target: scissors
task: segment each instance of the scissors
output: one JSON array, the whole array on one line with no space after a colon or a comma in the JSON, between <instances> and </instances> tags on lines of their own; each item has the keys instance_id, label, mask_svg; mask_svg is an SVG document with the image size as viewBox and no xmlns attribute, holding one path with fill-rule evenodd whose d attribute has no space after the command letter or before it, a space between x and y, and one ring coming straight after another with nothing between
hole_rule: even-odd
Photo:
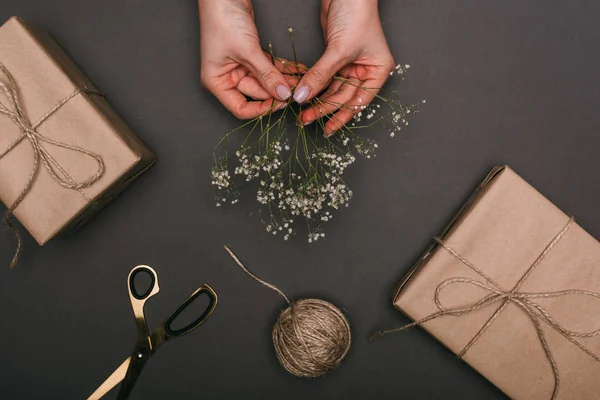
<instances>
[{"instance_id":1,"label":"scissors","mask_svg":"<svg viewBox=\"0 0 600 400\"><path fill-rule=\"evenodd\" d=\"M148 360L157 350L161 345L170 340L186 334L198 327L211 316L217 304L217 293L207 284L202 285L195 291L161 324L151 333L149 333L144 312L144 307L147 300L159 292L158 278L154 269L145 265L141 265L132 269L128 277L128 291L136 321L138 333L138 338L132 353L106 380L87 400L95 400L100 399L118 384L122 382L117 399L123 400L128 397ZM209 303L205 311L196 319L183 328L174 329L172 325L175 319L197 298L204 293L209 297ZM142 293L138 292L135 285L136 277L138 280L140 275L147 275L150 279L150 284L147 290Z\"/></svg>"}]
</instances>

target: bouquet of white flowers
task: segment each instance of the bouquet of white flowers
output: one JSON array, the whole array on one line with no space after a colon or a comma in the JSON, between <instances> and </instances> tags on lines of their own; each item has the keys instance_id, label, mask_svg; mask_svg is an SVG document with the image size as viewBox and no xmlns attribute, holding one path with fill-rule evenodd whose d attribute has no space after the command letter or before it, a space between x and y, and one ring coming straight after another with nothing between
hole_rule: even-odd
<instances>
[{"instance_id":1,"label":"bouquet of white flowers","mask_svg":"<svg viewBox=\"0 0 600 400\"><path fill-rule=\"evenodd\" d=\"M418 112L419 103L406 105L401 103L397 92L405 78L410 65L398 65L389 73L396 78L397 89L389 91L387 97L380 88L356 87L365 91L378 92L375 103L363 106L360 96L356 105L336 105L350 109L355 117L349 124L343 124L333 136L325 136L325 123L335 116L323 115L311 127L296 123L303 107L290 100L278 114L273 114L276 104L264 115L249 121L226 134L214 148L214 165L212 171L212 184L218 189L215 198L217 207L238 202L240 195L239 186L233 182L232 175L242 177L241 181L259 181L255 196L263 211L268 209L269 218L264 221L267 231L274 235L280 235L287 241L296 231L296 219L304 219L307 224L309 243L324 237L323 224L333 218L333 212L342 206L348 206L353 193L343 178L345 170L356 161L356 154L368 159L373 157L378 145L375 140L362 134L366 128L378 127L393 137L409 124L408 117ZM231 135L240 131L245 133L245 137L233 153L235 157L230 153L229 142ZM318 108L332 105L330 101L316 96L306 105ZM297 63L292 32L290 28L294 58L293 71L301 70L302 66ZM352 85L347 79L337 75L334 79ZM269 44L271 58L276 60ZM298 72L299 80L302 72Z\"/></svg>"}]
</instances>

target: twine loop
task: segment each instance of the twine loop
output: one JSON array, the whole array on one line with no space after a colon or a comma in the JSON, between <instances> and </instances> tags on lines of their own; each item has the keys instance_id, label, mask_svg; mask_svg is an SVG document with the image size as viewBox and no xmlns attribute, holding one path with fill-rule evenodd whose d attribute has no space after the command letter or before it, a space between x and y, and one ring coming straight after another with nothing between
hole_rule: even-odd
<instances>
[{"instance_id":1,"label":"twine loop","mask_svg":"<svg viewBox=\"0 0 600 400\"><path fill-rule=\"evenodd\" d=\"M588 338L600 335L600 328L589 332L579 332L566 329L559 323L553 319L544 307L531 301L531 299L550 298L572 295L582 295L591 297L600 300L600 293L593 292L584 290L574 289L550 292L516 292L499 289L494 286L483 283L474 279L458 277L445 280L441 284L437 286L435 294L435 301L438 308L441 312L445 312L449 315L462 315L485 308L499 302L511 302L522 309L530 318L534 318L544 322L561 333L573 337ZM470 306L462 308L449 309L443 306L440 297L442 291L452 285L462 283L472 285L488 291L490 293Z\"/></svg>"},{"instance_id":2,"label":"twine loop","mask_svg":"<svg viewBox=\"0 0 600 400\"><path fill-rule=\"evenodd\" d=\"M557 399L560 382L560 374L553 355L541 326L542 322L548 325L599 363L600 358L573 338L588 338L600 335L600 329L583 332L574 331L568 329L551 317L547 310L532 300L543 298L554 298L575 295L587 296L600 301L600 293L584 290L576 289L542 292L524 292L518 291L523 283L557 243L561 240L573 224L575 220L571 217L567 223L546 247L543 251L511 290L505 289L473 264L449 246L441 238L433 238L442 248L455 258L485 279L487 283L464 277L456 277L445 280L436 287L434 298L435 303L439 311L412 323L394 329L384 330L371 335L371 340L389 333L404 331L413 327L444 316L463 316L498 303L500 306L457 356L461 359L477 340L478 340L510 302L519 307L529 318L533 325L552 370L554 379L554 386L551 400ZM478 287L490 293L482 298L465 307L457 308L447 308L442 304L440 293L450 286L464 284Z\"/></svg>"},{"instance_id":3,"label":"twine loop","mask_svg":"<svg viewBox=\"0 0 600 400\"><path fill-rule=\"evenodd\" d=\"M40 164L47 170L52 178L61 186L68 189L77 190L89 203L91 199L81 190L92 185L100 179L104 172L105 168L103 160L101 156L88 150L57 141L39 133L37 129L55 113L72 99L83 93L101 95L98 92L77 88L70 94L59 102L41 118L35 123L31 122L23 109L22 102L19 96L17 83L7 68L0 61L0 71L6 81L0 81L0 88L7 102L0 101L0 115L9 119L18 127L20 134L0 155L0 160L8 154L22 142L27 140L33 151L33 166L25 185L16 199L8 208L3 219L4 226L13 231L17 241L17 248L10 265L12 269L17 264L21 249L21 236L17 228L10 222L9 218L31 190L39 170ZM79 153L91 158L98 164L94 173L86 179L80 182L75 181L66 171L52 156L43 144L55 146Z\"/></svg>"}]
</instances>

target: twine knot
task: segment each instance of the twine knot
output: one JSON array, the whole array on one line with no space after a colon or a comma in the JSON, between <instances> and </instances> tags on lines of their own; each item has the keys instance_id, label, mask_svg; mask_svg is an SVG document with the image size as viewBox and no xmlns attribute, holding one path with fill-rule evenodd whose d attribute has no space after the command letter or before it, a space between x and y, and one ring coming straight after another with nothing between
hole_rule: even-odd
<instances>
[{"instance_id":1,"label":"twine knot","mask_svg":"<svg viewBox=\"0 0 600 400\"><path fill-rule=\"evenodd\" d=\"M22 142L27 139L33 151L33 166L28 178L26 184L14 202L8 208L3 219L5 227L13 231L17 241L17 248L14 256L10 264L11 268L15 267L20 257L21 245L21 236L17 228L10 222L9 217L31 190L38 172L41 163L52 178L60 185L65 188L79 191L88 202L92 201L81 189L91 186L100 179L104 172L105 168L103 160L100 155L84 149L51 139L41 134L37 130L44 122L73 98L83 93L100 95L99 92L77 88L70 94L59 102L41 118L35 123L31 122L23 109L22 102L19 96L17 83L7 68L0 61L0 71L6 81L0 81L0 87L7 101L0 101L0 115L10 119L18 128L21 134L0 154L0 160L8 154ZM94 173L86 179L80 182L75 181L47 150L44 144L55 146L79 153L91 158L98 164Z\"/></svg>"}]
</instances>

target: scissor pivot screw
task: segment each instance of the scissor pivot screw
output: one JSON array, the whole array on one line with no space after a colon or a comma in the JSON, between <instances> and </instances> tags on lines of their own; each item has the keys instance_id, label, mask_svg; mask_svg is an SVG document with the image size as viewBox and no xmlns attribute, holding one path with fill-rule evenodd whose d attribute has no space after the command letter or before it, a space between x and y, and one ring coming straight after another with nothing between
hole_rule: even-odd
<instances>
[{"instance_id":1,"label":"scissor pivot screw","mask_svg":"<svg viewBox=\"0 0 600 400\"><path fill-rule=\"evenodd\" d=\"M138 359L142 359L144 355L141 353L139 353L136 355Z\"/></svg>"}]
</instances>

